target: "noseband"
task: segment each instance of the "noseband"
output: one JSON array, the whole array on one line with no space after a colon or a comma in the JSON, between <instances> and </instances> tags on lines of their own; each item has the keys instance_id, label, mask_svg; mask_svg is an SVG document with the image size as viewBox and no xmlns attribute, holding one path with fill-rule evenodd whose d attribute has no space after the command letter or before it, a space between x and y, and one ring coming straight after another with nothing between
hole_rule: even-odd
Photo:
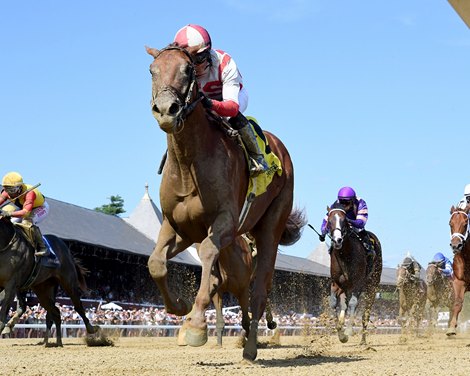
<instances>
[{"instance_id":1,"label":"noseband","mask_svg":"<svg viewBox=\"0 0 470 376\"><path fill-rule=\"evenodd\" d=\"M459 232L455 232L451 234L451 241L456 237L460 239L463 244L466 242L468 235L468 223L469 219L468 218L468 214L465 212L460 210L458 211L454 211L451 215L451 220L455 213L456 214L462 214L466 216L467 220L467 229L464 234L463 234Z\"/></svg>"},{"instance_id":2,"label":"noseband","mask_svg":"<svg viewBox=\"0 0 470 376\"><path fill-rule=\"evenodd\" d=\"M174 98L180 109L174 116L178 125L182 124L185 120L192 112L203 97L199 96L192 102L192 95L194 87L198 88L197 84L195 67L191 56L187 50L177 46L169 46L159 51L159 52L154 59L155 62L159 56L168 51L175 50L183 52L188 57L191 67L190 82L186 90L185 95L177 91L174 87L166 85L160 88L156 93L152 95L151 105L152 109L156 107L156 100L158 96L165 92L169 92Z\"/></svg>"}]
</instances>

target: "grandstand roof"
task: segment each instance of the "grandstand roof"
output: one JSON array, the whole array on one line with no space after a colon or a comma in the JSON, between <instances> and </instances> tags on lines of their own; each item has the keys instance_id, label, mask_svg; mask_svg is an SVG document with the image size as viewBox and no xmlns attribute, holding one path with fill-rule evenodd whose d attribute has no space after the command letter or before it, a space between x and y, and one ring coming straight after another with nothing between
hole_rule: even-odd
<instances>
[{"instance_id":1,"label":"grandstand roof","mask_svg":"<svg viewBox=\"0 0 470 376\"><path fill-rule=\"evenodd\" d=\"M74 241L118 251L147 256L151 254L155 245L155 240L159 230L162 217L161 213L148 194L148 187L146 186L145 194L128 219L95 211L53 199L47 198L50 208L50 214L39 225L44 234L52 234L69 241ZM278 253L275 266L277 270L303 273L327 277L330 275L328 266L310 259ZM176 256L172 261L185 264L197 266L202 265L194 249L188 249ZM384 268L381 283L388 285L395 285L396 277L396 268Z\"/></svg>"}]
</instances>

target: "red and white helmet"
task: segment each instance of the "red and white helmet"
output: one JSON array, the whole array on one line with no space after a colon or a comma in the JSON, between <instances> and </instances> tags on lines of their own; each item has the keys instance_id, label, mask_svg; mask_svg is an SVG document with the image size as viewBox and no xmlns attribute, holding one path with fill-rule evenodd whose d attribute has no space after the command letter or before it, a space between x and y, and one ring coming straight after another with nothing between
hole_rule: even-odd
<instances>
[{"instance_id":1,"label":"red and white helmet","mask_svg":"<svg viewBox=\"0 0 470 376\"><path fill-rule=\"evenodd\" d=\"M190 24L180 29L176 34L174 38L174 43L180 47L184 48L191 47L199 47L196 53L200 53L207 50L211 48L211 39L209 34L206 29L198 25Z\"/></svg>"}]
</instances>

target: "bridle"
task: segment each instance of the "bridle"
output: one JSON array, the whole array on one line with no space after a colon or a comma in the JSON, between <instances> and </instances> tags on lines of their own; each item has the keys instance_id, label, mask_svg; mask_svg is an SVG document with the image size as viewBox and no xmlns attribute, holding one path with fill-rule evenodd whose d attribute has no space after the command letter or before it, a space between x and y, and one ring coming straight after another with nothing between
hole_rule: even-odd
<instances>
[{"instance_id":1,"label":"bridle","mask_svg":"<svg viewBox=\"0 0 470 376\"><path fill-rule=\"evenodd\" d=\"M459 238L463 245L466 242L468 235L469 230L468 232L469 227L468 224L469 218L468 220L468 215L465 211L459 210L457 211L452 212L451 217L451 221L452 219L452 217L456 214L464 214L467 220L467 228L464 234L457 232L452 233L450 237L451 241L455 238Z\"/></svg>"},{"instance_id":2,"label":"bridle","mask_svg":"<svg viewBox=\"0 0 470 376\"><path fill-rule=\"evenodd\" d=\"M191 68L190 78L190 82L187 87L185 94L178 92L174 87L167 85L161 87L156 93L152 93L151 105L152 109L156 108L156 100L158 96L165 92L169 92L175 99L176 104L179 106L179 111L174 116L176 120L177 127L184 123L185 119L192 113L196 106L201 100L203 96L198 96L196 99L192 100L194 88L196 88L196 92L199 92L196 76L196 72L193 60L188 51L183 48L176 46L169 46L157 52L159 53L154 58L155 62L164 52L174 50L181 51L188 57Z\"/></svg>"},{"instance_id":3,"label":"bridle","mask_svg":"<svg viewBox=\"0 0 470 376\"><path fill-rule=\"evenodd\" d=\"M339 218L336 218L335 223L335 227L330 230L332 237L333 239L335 231L339 231L340 235L340 237L344 237L344 236L348 231L349 226L346 226L340 227L337 225L339 221ZM342 209L338 208L331 208L328 214L328 218L333 212L337 211L345 214L346 216L346 211Z\"/></svg>"}]
</instances>

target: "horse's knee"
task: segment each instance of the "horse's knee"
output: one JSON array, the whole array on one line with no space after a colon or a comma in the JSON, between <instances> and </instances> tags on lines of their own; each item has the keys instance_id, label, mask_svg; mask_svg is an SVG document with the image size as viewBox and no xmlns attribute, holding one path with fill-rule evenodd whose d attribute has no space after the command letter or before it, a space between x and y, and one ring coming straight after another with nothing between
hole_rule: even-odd
<instances>
[{"instance_id":1,"label":"horse's knee","mask_svg":"<svg viewBox=\"0 0 470 376\"><path fill-rule=\"evenodd\" d=\"M149 258L148 262L148 266L149 272L153 279L157 279L161 278L167 274L166 261L167 260L161 260L157 255L153 254Z\"/></svg>"}]
</instances>

